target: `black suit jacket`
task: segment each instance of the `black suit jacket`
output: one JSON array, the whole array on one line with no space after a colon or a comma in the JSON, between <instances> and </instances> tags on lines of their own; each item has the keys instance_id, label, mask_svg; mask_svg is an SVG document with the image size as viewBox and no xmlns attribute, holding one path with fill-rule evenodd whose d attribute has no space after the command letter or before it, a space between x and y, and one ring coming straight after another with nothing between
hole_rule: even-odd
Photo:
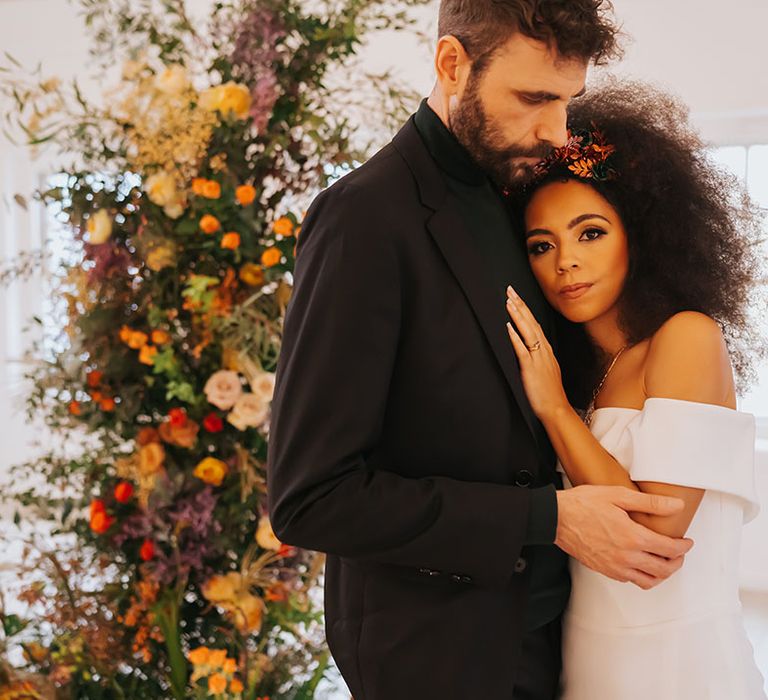
<instances>
[{"instance_id":1,"label":"black suit jacket","mask_svg":"<svg viewBox=\"0 0 768 700\"><path fill-rule=\"evenodd\" d=\"M283 542L326 553L325 608L328 645L356 700L498 699L511 697L519 654L529 572L523 548L533 491L520 486L549 483L552 464L544 464L534 436L535 419L524 394L516 359L507 335L504 302L495 293L442 176L411 120L388 146L361 167L322 193L311 206L299 239L294 293L288 308L274 400L269 447L268 490L272 527Z\"/></svg>"}]
</instances>

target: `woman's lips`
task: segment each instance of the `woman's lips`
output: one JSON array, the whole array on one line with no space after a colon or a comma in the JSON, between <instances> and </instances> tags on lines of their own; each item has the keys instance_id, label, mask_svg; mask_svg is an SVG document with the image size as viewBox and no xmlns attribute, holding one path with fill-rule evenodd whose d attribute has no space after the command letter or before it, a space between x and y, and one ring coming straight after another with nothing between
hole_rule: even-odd
<instances>
[{"instance_id":1,"label":"woman's lips","mask_svg":"<svg viewBox=\"0 0 768 700\"><path fill-rule=\"evenodd\" d=\"M566 286L561 289L559 293L562 296L568 299L577 299L584 295L593 285L590 283L581 283Z\"/></svg>"}]
</instances>

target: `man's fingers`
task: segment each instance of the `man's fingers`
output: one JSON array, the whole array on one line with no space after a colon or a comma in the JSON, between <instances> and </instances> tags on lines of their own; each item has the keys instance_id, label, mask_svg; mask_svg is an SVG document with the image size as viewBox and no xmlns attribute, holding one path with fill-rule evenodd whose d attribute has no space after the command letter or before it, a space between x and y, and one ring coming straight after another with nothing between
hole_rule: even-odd
<instances>
[{"instance_id":1,"label":"man's fingers","mask_svg":"<svg viewBox=\"0 0 768 700\"><path fill-rule=\"evenodd\" d=\"M668 559L644 552L633 558L632 566L637 570L655 579L664 580L668 578L681 568L684 558L680 557L673 559Z\"/></svg>"},{"instance_id":2,"label":"man's fingers","mask_svg":"<svg viewBox=\"0 0 768 700\"><path fill-rule=\"evenodd\" d=\"M627 580L637 586L644 590L648 590L658 585L664 579L656 578L638 570L632 570L627 575Z\"/></svg>"},{"instance_id":3,"label":"man's fingers","mask_svg":"<svg viewBox=\"0 0 768 700\"><path fill-rule=\"evenodd\" d=\"M616 505L629 512L636 512L664 516L673 515L678 513L684 508L685 504L683 500L678 498L665 496L658 494L649 494L622 488L614 501Z\"/></svg>"},{"instance_id":4,"label":"man's fingers","mask_svg":"<svg viewBox=\"0 0 768 700\"><path fill-rule=\"evenodd\" d=\"M689 538L683 538L677 539L656 533L641 525L637 525L642 529L642 549L648 553L669 559L675 559L688 553L693 546L694 542Z\"/></svg>"}]
</instances>

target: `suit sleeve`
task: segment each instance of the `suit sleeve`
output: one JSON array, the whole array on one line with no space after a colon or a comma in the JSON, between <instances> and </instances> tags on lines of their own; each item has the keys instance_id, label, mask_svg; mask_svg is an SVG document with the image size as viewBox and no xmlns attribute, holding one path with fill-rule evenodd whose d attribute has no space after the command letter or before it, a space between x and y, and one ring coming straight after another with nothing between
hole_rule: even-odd
<instances>
[{"instance_id":1,"label":"suit sleeve","mask_svg":"<svg viewBox=\"0 0 768 700\"><path fill-rule=\"evenodd\" d=\"M271 421L268 457L268 502L273 529L281 542L363 561L385 563L468 576L478 585L503 588L509 583L532 521L540 539L549 526L555 539L551 516L529 519L531 500L553 504L555 489L524 489L503 485L467 482L440 477L409 479L396 474L396 464L392 469L370 468L365 461L380 439L390 381L396 360L403 296L395 247L383 221L374 217L354 187L341 182L321 195L311 207L299 239L294 291L286 316Z\"/></svg>"}]
</instances>

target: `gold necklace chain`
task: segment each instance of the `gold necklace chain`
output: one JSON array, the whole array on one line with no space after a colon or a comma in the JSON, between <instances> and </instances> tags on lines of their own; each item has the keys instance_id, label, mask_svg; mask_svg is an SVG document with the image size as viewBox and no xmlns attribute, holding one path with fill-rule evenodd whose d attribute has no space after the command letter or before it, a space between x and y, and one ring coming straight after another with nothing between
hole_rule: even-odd
<instances>
[{"instance_id":1,"label":"gold necklace chain","mask_svg":"<svg viewBox=\"0 0 768 700\"><path fill-rule=\"evenodd\" d=\"M589 425L595 410L595 402L608 377L621 356L629 347L628 343L622 347L614 356L603 376L593 393L590 403L583 421Z\"/></svg>"}]
</instances>

